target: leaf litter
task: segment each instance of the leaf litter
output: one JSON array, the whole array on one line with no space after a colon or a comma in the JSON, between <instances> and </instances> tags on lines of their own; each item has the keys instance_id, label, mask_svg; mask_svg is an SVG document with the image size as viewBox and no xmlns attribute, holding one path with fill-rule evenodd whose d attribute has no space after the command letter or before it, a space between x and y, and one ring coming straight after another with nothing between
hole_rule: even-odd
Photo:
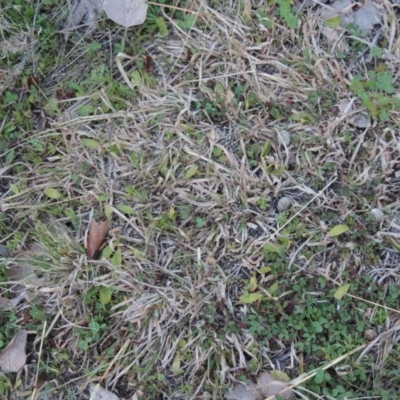
<instances>
[{"instance_id":1,"label":"leaf litter","mask_svg":"<svg viewBox=\"0 0 400 400\"><path fill-rule=\"evenodd\" d=\"M292 399L295 395L293 391L287 386L289 386L288 382L278 378L271 373L264 372L257 376L257 383L251 383L246 385L242 384L237 384L230 393L225 396L227 399L238 400L263 400L266 398L276 399L277 394L283 399Z\"/></svg>"},{"instance_id":2,"label":"leaf litter","mask_svg":"<svg viewBox=\"0 0 400 400\"><path fill-rule=\"evenodd\" d=\"M98 222L94 219L93 219L90 226L87 243L87 256L90 258L95 258L98 254L104 242L109 230L109 221L105 220Z\"/></svg>"},{"instance_id":3,"label":"leaf litter","mask_svg":"<svg viewBox=\"0 0 400 400\"><path fill-rule=\"evenodd\" d=\"M5 373L13 372L17 372L25 365L26 361L26 352L25 350L27 338L27 330L20 330L14 337L11 341L0 354L0 369Z\"/></svg>"}]
</instances>

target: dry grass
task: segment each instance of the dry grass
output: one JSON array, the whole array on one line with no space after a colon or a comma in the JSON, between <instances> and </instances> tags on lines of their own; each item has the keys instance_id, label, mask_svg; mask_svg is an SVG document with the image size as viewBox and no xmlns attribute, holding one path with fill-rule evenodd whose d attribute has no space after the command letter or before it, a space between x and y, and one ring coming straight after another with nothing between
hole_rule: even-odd
<instances>
[{"instance_id":1,"label":"dry grass","mask_svg":"<svg viewBox=\"0 0 400 400\"><path fill-rule=\"evenodd\" d=\"M99 28L94 37L104 47L89 62L86 56L89 39L75 35L63 50L71 64L57 65L43 81L43 91L64 113L49 116L45 130L27 130L14 141L15 161L1 170L4 241L21 253L11 265L29 265L34 268L35 280L25 280L30 289L26 299L16 306L10 327L24 327L26 319L38 334L19 388L8 375L10 398L21 398L30 391L38 369L47 374L46 398L89 399L89 383L99 383L127 399L142 392L145 399L222 399L227 388L239 378L255 376L262 369L281 369L300 383L302 373L335 361L326 356L323 362L309 359L296 347L297 341L273 337L261 343L246 324L248 316L262 309L262 303L244 304L239 300L252 276L257 276L258 291L265 292L276 281L280 286L272 302L286 304L291 301L299 312L307 313L305 298L319 299L321 295L369 274L385 294L391 283L398 289L398 231L394 224L398 212L399 110L392 111L388 122L372 121L364 130L349 124L349 116L338 111L339 101L348 100L364 107L349 87L353 77L381 65L397 74L398 58L398 22L387 17L394 7L386 2L381 42L386 43L383 59L368 61L369 49L354 63L354 53L341 58L339 50L350 40L343 32L333 44L324 39L315 9L303 10L301 29L292 30L274 16L273 28L264 28L254 6L252 22L245 24L239 3L225 2L215 6L194 0L188 9L196 18L192 30L180 28L174 15L164 13L170 31L166 37L154 36L144 42L145 52L134 55L134 44L115 57L108 50L125 35L132 42L136 31ZM379 331L369 346L362 329L354 342L342 344L345 356L358 346L371 356L365 364L372 377L398 347L399 323L395 311L389 311L379 325L374 318L383 309L347 297L349 306L359 310L359 317ZM80 83L89 78L78 72L95 70L102 64L109 65L114 80L130 94L124 97L109 81L91 83L89 92L80 97L58 102L54 97L55 88L71 80ZM111 255L92 261L84 253L90 220L107 215L113 223L107 241ZM286 256L283 266L274 267L265 250L265 243L282 244ZM350 226L349 232L337 238L328 237L329 229L344 222ZM286 212L277 212L277 200L289 196L292 205ZM385 209L384 219L377 223L368 215L373 208ZM306 279L308 283L302 298L296 297L293 287ZM150 72L140 67L147 52L155 63ZM100 294L108 287L113 292L110 304L102 304ZM52 187L63 194L60 199L49 199L44 190ZM387 390L399 383L393 376L378 384ZM34 362L41 340L44 345L39 369ZM278 140L281 129L290 133L290 145ZM49 325L42 337L39 328L44 317ZM91 109L86 117L76 111L83 105ZM1 285L3 296L11 290L6 280ZM316 396L299 388L306 398L333 398ZM3 43L18 39L18 34L3 37ZM272 273L258 273L264 266L272 266ZM368 300L367 289L356 294ZM24 63L36 63L34 46L32 58ZM44 147L39 160L35 148ZM98 143L88 147L87 137Z\"/></svg>"}]
</instances>

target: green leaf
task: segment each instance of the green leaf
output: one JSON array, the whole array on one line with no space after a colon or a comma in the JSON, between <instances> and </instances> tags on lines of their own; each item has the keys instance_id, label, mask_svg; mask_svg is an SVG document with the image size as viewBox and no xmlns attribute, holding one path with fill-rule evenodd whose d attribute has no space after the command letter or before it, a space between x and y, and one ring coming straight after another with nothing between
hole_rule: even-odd
<instances>
[{"instance_id":1,"label":"green leaf","mask_svg":"<svg viewBox=\"0 0 400 400\"><path fill-rule=\"evenodd\" d=\"M181 357L179 353L177 353L174 358L172 364L172 370L174 375L180 375L184 373L184 371L181 367Z\"/></svg>"},{"instance_id":2,"label":"green leaf","mask_svg":"<svg viewBox=\"0 0 400 400\"><path fill-rule=\"evenodd\" d=\"M196 220L196 227L200 228L206 225L206 221L203 219L199 217L197 217Z\"/></svg>"},{"instance_id":3,"label":"green leaf","mask_svg":"<svg viewBox=\"0 0 400 400\"><path fill-rule=\"evenodd\" d=\"M52 188L46 188L44 192L46 196L47 196L52 199L58 199L63 197L62 193L60 192L56 189Z\"/></svg>"},{"instance_id":4,"label":"green leaf","mask_svg":"<svg viewBox=\"0 0 400 400\"><path fill-rule=\"evenodd\" d=\"M273 371L269 371L270 375L271 375L284 382L290 382L291 380L291 379L287 374L282 371L278 370L271 370Z\"/></svg>"},{"instance_id":5,"label":"green leaf","mask_svg":"<svg viewBox=\"0 0 400 400\"><path fill-rule=\"evenodd\" d=\"M159 17L155 19L156 24L159 29L160 33L161 36L165 36L168 35L169 31L168 32L168 27L164 18L163 17Z\"/></svg>"},{"instance_id":6,"label":"green leaf","mask_svg":"<svg viewBox=\"0 0 400 400\"><path fill-rule=\"evenodd\" d=\"M261 267L259 271L261 272L259 273L266 274L268 273L271 272L271 267L266 266L262 266L264 267Z\"/></svg>"},{"instance_id":7,"label":"green leaf","mask_svg":"<svg viewBox=\"0 0 400 400\"><path fill-rule=\"evenodd\" d=\"M338 300L341 300L343 297L348 291L350 287L350 284L346 284L341 286L335 291L334 298Z\"/></svg>"},{"instance_id":8,"label":"green leaf","mask_svg":"<svg viewBox=\"0 0 400 400\"><path fill-rule=\"evenodd\" d=\"M267 290L270 295L273 295L276 290L278 289L279 283L277 280L275 283L270 286L268 290Z\"/></svg>"},{"instance_id":9,"label":"green leaf","mask_svg":"<svg viewBox=\"0 0 400 400\"><path fill-rule=\"evenodd\" d=\"M11 191L15 194L19 194L20 191L18 185L15 184L11 184L10 187Z\"/></svg>"},{"instance_id":10,"label":"green leaf","mask_svg":"<svg viewBox=\"0 0 400 400\"><path fill-rule=\"evenodd\" d=\"M219 156L223 153L223 151L220 147L216 146L213 149L213 154L218 157Z\"/></svg>"},{"instance_id":11,"label":"green leaf","mask_svg":"<svg viewBox=\"0 0 400 400\"><path fill-rule=\"evenodd\" d=\"M264 254L275 253L279 255L279 256L283 258L285 254L285 251L283 246L279 244L271 243L265 243L263 247Z\"/></svg>"},{"instance_id":12,"label":"green leaf","mask_svg":"<svg viewBox=\"0 0 400 400\"><path fill-rule=\"evenodd\" d=\"M104 210L105 216L108 218L106 219L111 219L112 213L113 213L111 205L107 204L104 206Z\"/></svg>"},{"instance_id":13,"label":"green leaf","mask_svg":"<svg viewBox=\"0 0 400 400\"><path fill-rule=\"evenodd\" d=\"M114 254L112 258L111 263L114 266L120 266L122 263L122 257L121 250L119 247L118 249Z\"/></svg>"},{"instance_id":14,"label":"green leaf","mask_svg":"<svg viewBox=\"0 0 400 400\"><path fill-rule=\"evenodd\" d=\"M81 143L86 147L90 148L95 149L99 147L99 143L95 140L87 138L81 138Z\"/></svg>"},{"instance_id":15,"label":"green leaf","mask_svg":"<svg viewBox=\"0 0 400 400\"><path fill-rule=\"evenodd\" d=\"M324 381L324 374L325 374L324 370L320 369L321 370L318 370L314 379L315 383L320 384Z\"/></svg>"},{"instance_id":16,"label":"green leaf","mask_svg":"<svg viewBox=\"0 0 400 400\"><path fill-rule=\"evenodd\" d=\"M340 235L344 233L349 230L349 227L347 225L341 224L343 225L337 225L335 226L329 231L328 236L333 237L339 236Z\"/></svg>"},{"instance_id":17,"label":"green leaf","mask_svg":"<svg viewBox=\"0 0 400 400\"><path fill-rule=\"evenodd\" d=\"M324 24L328 26L328 27L332 27L332 28L340 26L342 21L341 22L341 18L338 14L338 16L335 16L324 21Z\"/></svg>"},{"instance_id":18,"label":"green leaf","mask_svg":"<svg viewBox=\"0 0 400 400\"><path fill-rule=\"evenodd\" d=\"M189 179L190 178L196 174L198 170L198 166L196 165L189 167L188 169L185 173L184 177L185 179Z\"/></svg>"},{"instance_id":19,"label":"green leaf","mask_svg":"<svg viewBox=\"0 0 400 400\"><path fill-rule=\"evenodd\" d=\"M130 206L126 205L119 204L121 205L117 205L117 207L122 213L130 215L134 215L135 213L134 209Z\"/></svg>"},{"instance_id":20,"label":"green leaf","mask_svg":"<svg viewBox=\"0 0 400 400\"><path fill-rule=\"evenodd\" d=\"M380 47L376 46L372 46L371 51L371 52L374 57L381 58L383 55L383 51Z\"/></svg>"},{"instance_id":21,"label":"green leaf","mask_svg":"<svg viewBox=\"0 0 400 400\"><path fill-rule=\"evenodd\" d=\"M101 257L107 259L109 259L112 254L114 250L109 246L108 246L104 247L104 248L101 253Z\"/></svg>"},{"instance_id":22,"label":"green leaf","mask_svg":"<svg viewBox=\"0 0 400 400\"><path fill-rule=\"evenodd\" d=\"M250 280L247 286L247 289L250 291L248 292L253 292L257 289L258 285L257 279L254 275Z\"/></svg>"},{"instance_id":23,"label":"green leaf","mask_svg":"<svg viewBox=\"0 0 400 400\"><path fill-rule=\"evenodd\" d=\"M265 296L261 293L246 293L242 295L241 295L239 299L240 302L247 304L253 303L262 299Z\"/></svg>"},{"instance_id":24,"label":"green leaf","mask_svg":"<svg viewBox=\"0 0 400 400\"><path fill-rule=\"evenodd\" d=\"M100 303L104 305L105 305L111 302L112 295L112 291L113 292L111 288L102 288L100 291Z\"/></svg>"}]
</instances>

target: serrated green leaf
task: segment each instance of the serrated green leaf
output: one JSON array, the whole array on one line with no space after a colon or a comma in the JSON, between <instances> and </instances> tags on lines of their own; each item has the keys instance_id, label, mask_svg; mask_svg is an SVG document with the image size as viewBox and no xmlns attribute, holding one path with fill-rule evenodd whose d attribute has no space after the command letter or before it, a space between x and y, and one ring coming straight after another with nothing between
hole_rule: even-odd
<instances>
[{"instance_id":1,"label":"serrated green leaf","mask_svg":"<svg viewBox=\"0 0 400 400\"><path fill-rule=\"evenodd\" d=\"M196 174L198 170L198 166L194 165L194 166L189 167L187 171L185 173L184 177L185 179L189 179L190 178Z\"/></svg>"},{"instance_id":2,"label":"serrated green leaf","mask_svg":"<svg viewBox=\"0 0 400 400\"><path fill-rule=\"evenodd\" d=\"M47 196L52 199L58 199L63 197L62 193L60 192L56 189L52 188L46 188L44 192L46 196Z\"/></svg>"},{"instance_id":3,"label":"serrated green leaf","mask_svg":"<svg viewBox=\"0 0 400 400\"><path fill-rule=\"evenodd\" d=\"M340 235L344 233L349 230L349 227L347 225L341 224L342 225L337 225L335 226L329 231L328 236L333 237L339 236Z\"/></svg>"},{"instance_id":4,"label":"serrated green leaf","mask_svg":"<svg viewBox=\"0 0 400 400\"><path fill-rule=\"evenodd\" d=\"M81 138L80 140L82 144L86 147L90 148L95 149L99 147L99 142L96 141L96 140L88 138Z\"/></svg>"},{"instance_id":5,"label":"serrated green leaf","mask_svg":"<svg viewBox=\"0 0 400 400\"><path fill-rule=\"evenodd\" d=\"M121 205L117 205L117 207L122 213L130 215L134 215L135 213L135 212L131 206L125 205L119 204Z\"/></svg>"},{"instance_id":6,"label":"serrated green leaf","mask_svg":"<svg viewBox=\"0 0 400 400\"><path fill-rule=\"evenodd\" d=\"M253 303L262 299L265 296L261 293L247 293L242 295L241 295L239 299L240 302L247 304Z\"/></svg>"},{"instance_id":7,"label":"serrated green leaf","mask_svg":"<svg viewBox=\"0 0 400 400\"><path fill-rule=\"evenodd\" d=\"M111 264L114 266L120 266L122 263L122 257L121 250L119 247L116 252L114 254L111 260Z\"/></svg>"},{"instance_id":8,"label":"serrated green leaf","mask_svg":"<svg viewBox=\"0 0 400 400\"><path fill-rule=\"evenodd\" d=\"M332 28L336 27L341 26L342 20L341 22L341 17L338 15L324 21L324 24Z\"/></svg>"},{"instance_id":9,"label":"serrated green leaf","mask_svg":"<svg viewBox=\"0 0 400 400\"><path fill-rule=\"evenodd\" d=\"M334 298L338 300L341 300L343 297L348 291L350 287L350 284L346 284L341 286L335 291Z\"/></svg>"},{"instance_id":10,"label":"serrated green leaf","mask_svg":"<svg viewBox=\"0 0 400 400\"><path fill-rule=\"evenodd\" d=\"M105 305L111 302L112 294L112 289L110 288L102 288L100 291L100 303L104 305Z\"/></svg>"}]
</instances>

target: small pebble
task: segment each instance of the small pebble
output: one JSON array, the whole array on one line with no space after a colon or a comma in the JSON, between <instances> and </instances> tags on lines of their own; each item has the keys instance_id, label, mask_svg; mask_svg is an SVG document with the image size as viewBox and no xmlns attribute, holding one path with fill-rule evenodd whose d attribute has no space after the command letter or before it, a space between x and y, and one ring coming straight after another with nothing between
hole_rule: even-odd
<instances>
[{"instance_id":1,"label":"small pebble","mask_svg":"<svg viewBox=\"0 0 400 400\"><path fill-rule=\"evenodd\" d=\"M375 330L371 329L364 331L364 336L366 340L370 341L374 340L377 336L377 334Z\"/></svg>"},{"instance_id":2,"label":"small pebble","mask_svg":"<svg viewBox=\"0 0 400 400\"><path fill-rule=\"evenodd\" d=\"M384 217L384 213L381 209L377 208L375 208L371 210L371 214L373 218L374 218L376 222L381 222Z\"/></svg>"},{"instance_id":3,"label":"small pebble","mask_svg":"<svg viewBox=\"0 0 400 400\"><path fill-rule=\"evenodd\" d=\"M277 210L281 212L286 210L290 208L291 204L291 201L289 197L282 197L278 202L277 206Z\"/></svg>"}]
</instances>

